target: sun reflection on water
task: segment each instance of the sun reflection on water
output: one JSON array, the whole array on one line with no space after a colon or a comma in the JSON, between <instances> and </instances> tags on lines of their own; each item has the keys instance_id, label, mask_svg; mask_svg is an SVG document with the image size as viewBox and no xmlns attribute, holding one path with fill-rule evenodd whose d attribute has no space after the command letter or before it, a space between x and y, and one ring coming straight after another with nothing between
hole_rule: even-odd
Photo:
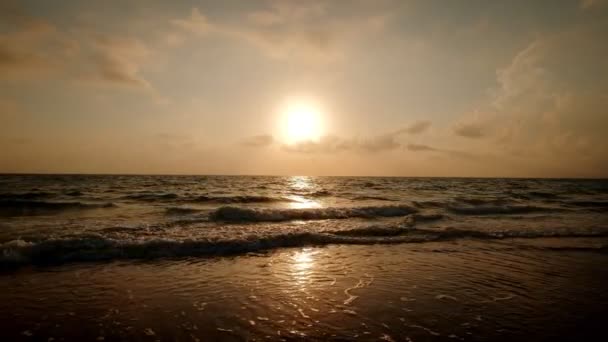
<instances>
[{"instance_id":1,"label":"sun reflection on water","mask_svg":"<svg viewBox=\"0 0 608 342\"><path fill-rule=\"evenodd\" d=\"M304 190L308 190L312 188L314 184L314 182L312 178L308 176L292 176L294 177L290 177L289 181L291 189Z\"/></svg>"},{"instance_id":2,"label":"sun reflection on water","mask_svg":"<svg viewBox=\"0 0 608 342\"><path fill-rule=\"evenodd\" d=\"M310 276L315 265L315 261L314 259L316 252L309 248L305 248L300 251L294 253L292 257L292 269L294 278L297 283L301 285L305 284L310 282Z\"/></svg>"},{"instance_id":3,"label":"sun reflection on water","mask_svg":"<svg viewBox=\"0 0 608 342\"><path fill-rule=\"evenodd\" d=\"M295 253L292 259L293 259L294 263L294 269L302 271L302 270L306 270L310 269L313 265L314 264L313 253L310 248L307 248Z\"/></svg>"},{"instance_id":4,"label":"sun reflection on water","mask_svg":"<svg viewBox=\"0 0 608 342\"><path fill-rule=\"evenodd\" d=\"M322 204L315 200L306 197L305 195L309 193L313 193L316 189L316 185L312 177L304 176L294 176L289 178L288 185L291 191L296 194L288 196L293 201L289 205L290 208L296 209L321 208Z\"/></svg>"}]
</instances>

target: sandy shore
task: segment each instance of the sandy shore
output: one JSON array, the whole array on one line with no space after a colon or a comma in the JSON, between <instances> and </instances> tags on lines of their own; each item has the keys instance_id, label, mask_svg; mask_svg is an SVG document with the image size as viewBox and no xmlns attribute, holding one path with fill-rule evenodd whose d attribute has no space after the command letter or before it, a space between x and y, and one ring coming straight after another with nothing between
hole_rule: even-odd
<instances>
[{"instance_id":1,"label":"sandy shore","mask_svg":"<svg viewBox=\"0 0 608 342\"><path fill-rule=\"evenodd\" d=\"M601 322L608 311L608 255L601 251L577 250L574 238L568 248L556 248L550 240L530 246L526 241L463 241L444 243L356 246L285 249L268 253L225 258L164 260L91 264L79 264L21 270L0 275L0 341L121 340L201 341L218 340L365 340L412 341L443 340L514 340L577 339L602 330Z\"/></svg>"}]
</instances>

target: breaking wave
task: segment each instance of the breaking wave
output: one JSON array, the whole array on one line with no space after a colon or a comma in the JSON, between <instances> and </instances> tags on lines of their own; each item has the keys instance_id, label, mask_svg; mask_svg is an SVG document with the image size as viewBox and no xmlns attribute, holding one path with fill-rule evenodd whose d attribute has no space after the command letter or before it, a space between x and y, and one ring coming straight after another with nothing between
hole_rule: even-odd
<instances>
[{"instance_id":1,"label":"breaking wave","mask_svg":"<svg viewBox=\"0 0 608 342\"><path fill-rule=\"evenodd\" d=\"M289 247L318 246L334 244L354 244L358 245L377 244L419 243L469 239L491 240L513 238L578 237L608 237L608 231L558 232L534 231L513 231L489 232L455 229L436 230L411 228L406 225L374 226L342 231L284 233L267 236L250 236L238 239L216 240L179 240L158 238L152 239L115 239L91 234L80 237L55 238L34 242L19 240L14 240L0 244L0 268L11 268L31 264L58 264L70 262L81 262L126 259L153 259L171 257L189 257L235 255ZM586 247L537 247L542 249L557 250L570 249L607 252L607 245Z\"/></svg>"},{"instance_id":2,"label":"breaking wave","mask_svg":"<svg viewBox=\"0 0 608 342\"><path fill-rule=\"evenodd\" d=\"M322 208L290 209L260 209L233 207L229 206L219 208L210 213L210 219L217 221L234 222L275 222L297 220L315 220L336 219L359 218L392 217L405 216L417 212L415 208L409 206L401 205L399 206L370 206L366 207Z\"/></svg>"},{"instance_id":3,"label":"breaking wave","mask_svg":"<svg viewBox=\"0 0 608 342\"><path fill-rule=\"evenodd\" d=\"M298 196L302 196L310 198L316 198L329 197L333 195L330 191L324 190L319 190L313 191L298 189L291 189L290 193Z\"/></svg>"}]
</instances>

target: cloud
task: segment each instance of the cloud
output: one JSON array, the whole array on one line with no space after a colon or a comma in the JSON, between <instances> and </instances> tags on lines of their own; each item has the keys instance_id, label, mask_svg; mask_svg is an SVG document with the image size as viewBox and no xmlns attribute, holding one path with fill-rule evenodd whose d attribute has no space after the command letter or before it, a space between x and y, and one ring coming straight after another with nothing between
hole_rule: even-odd
<instances>
[{"instance_id":1,"label":"cloud","mask_svg":"<svg viewBox=\"0 0 608 342\"><path fill-rule=\"evenodd\" d=\"M483 159L483 156L478 155L471 153L458 150L450 149L443 149L437 148L427 145L421 144L417 144L409 143L404 147L408 150L412 152L429 152L440 153L452 157L463 158L461 159L478 160Z\"/></svg>"},{"instance_id":2,"label":"cloud","mask_svg":"<svg viewBox=\"0 0 608 342\"><path fill-rule=\"evenodd\" d=\"M174 25L182 29L193 33L202 34L208 33L216 29L215 25L212 25L204 15L202 15L198 8L192 8L191 13L189 18L183 19L176 19L169 21Z\"/></svg>"},{"instance_id":3,"label":"cloud","mask_svg":"<svg viewBox=\"0 0 608 342\"><path fill-rule=\"evenodd\" d=\"M75 43L61 34L56 27L43 20L33 18L20 14L15 14L11 16L2 18L12 23L12 30L0 33L0 78L9 79L18 79L39 78L62 67L61 61L68 57Z\"/></svg>"},{"instance_id":4,"label":"cloud","mask_svg":"<svg viewBox=\"0 0 608 342\"><path fill-rule=\"evenodd\" d=\"M389 16L384 14L364 14L353 17L340 15L344 9L331 7L336 4L322 1L296 2L292 1L268 1L266 7L241 14L243 20L236 23L218 19L211 20L197 8L192 8L189 17L171 20L170 23L183 31L199 35L219 35L250 44L268 56L275 59L296 58L301 58L313 61L329 61L341 56L341 49L351 41L382 31Z\"/></svg>"},{"instance_id":5,"label":"cloud","mask_svg":"<svg viewBox=\"0 0 608 342\"><path fill-rule=\"evenodd\" d=\"M392 150L399 148L402 145L396 141L396 135L392 134L387 134L389 135L384 135L362 140L354 140L350 142L351 148L355 150L370 152L378 152Z\"/></svg>"},{"instance_id":6,"label":"cloud","mask_svg":"<svg viewBox=\"0 0 608 342\"><path fill-rule=\"evenodd\" d=\"M344 152L369 153L377 153L399 149L402 145L398 140L401 135L408 134L413 135L420 134L429 128L431 124L429 121L418 121L404 128L387 133L368 137L354 137L346 138L333 135L327 135L316 141L308 140L299 142L292 144L281 144L283 150L288 152L312 154L317 153L323 154ZM241 145L249 147L267 147L277 142L272 135L265 134L248 137L242 140Z\"/></svg>"},{"instance_id":7,"label":"cloud","mask_svg":"<svg viewBox=\"0 0 608 342\"><path fill-rule=\"evenodd\" d=\"M173 25L187 32L199 35L215 34L245 42L258 48L268 56L279 59L295 55L318 59L329 57L332 43L332 33L327 29L322 27L300 28L293 29L294 22L285 23L289 19L285 17L287 12L277 12L258 11L247 14L249 25L238 25L227 23L211 21L197 8L193 8L189 17L184 19L177 19L170 21ZM281 23L281 27L276 26Z\"/></svg>"},{"instance_id":8,"label":"cloud","mask_svg":"<svg viewBox=\"0 0 608 342\"><path fill-rule=\"evenodd\" d=\"M129 86L146 88L150 87L149 83L140 76L141 65L146 59L150 53L147 47L140 41L136 39L101 35L92 37L92 44L94 55L92 59L94 70L92 74L87 76L92 80L106 83Z\"/></svg>"},{"instance_id":9,"label":"cloud","mask_svg":"<svg viewBox=\"0 0 608 342\"><path fill-rule=\"evenodd\" d=\"M290 152L307 153L335 153L349 151L347 152L366 153L377 153L395 150L401 147L401 143L396 140L400 134L390 133L381 135L364 138L343 138L336 136L326 136L322 138L317 142L313 141L305 141L294 144L289 144L283 145L283 149Z\"/></svg>"},{"instance_id":10,"label":"cloud","mask_svg":"<svg viewBox=\"0 0 608 342\"><path fill-rule=\"evenodd\" d=\"M457 135L468 138L481 138L485 136L482 125L478 123L470 123L466 124L459 124L454 127L454 133Z\"/></svg>"},{"instance_id":11,"label":"cloud","mask_svg":"<svg viewBox=\"0 0 608 342\"><path fill-rule=\"evenodd\" d=\"M339 137L330 135L322 137L319 141L304 141L293 144L282 144L282 150L289 152L309 154L329 154L347 151L352 149L351 143Z\"/></svg>"},{"instance_id":12,"label":"cloud","mask_svg":"<svg viewBox=\"0 0 608 342\"><path fill-rule=\"evenodd\" d=\"M198 146L197 140L190 136L186 135L170 133L159 133L151 136L151 140L155 145L167 150L183 152L185 151L192 150Z\"/></svg>"},{"instance_id":13,"label":"cloud","mask_svg":"<svg viewBox=\"0 0 608 342\"><path fill-rule=\"evenodd\" d=\"M416 152L421 151L436 151L437 149L427 145L417 144L413 144L411 143L406 146L406 147L408 150Z\"/></svg>"},{"instance_id":14,"label":"cloud","mask_svg":"<svg viewBox=\"0 0 608 342\"><path fill-rule=\"evenodd\" d=\"M580 2L580 6L583 10L587 10L593 8L593 7L597 7L605 4L607 2L604 0L581 0Z\"/></svg>"},{"instance_id":15,"label":"cloud","mask_svg":"<svg viewBox=\"0 0 608 342\"><path fill-rule=\"evenodd\" d=\"M345 142L347 146L349 146L354 150L370 152L377 152L397 149L402 146L398 141L399 137L404 134L415 135L420 134L429 129L431 125L431 121L418 121L406 127L386 134L380 135L365 139L352 139Z\"/></svg>"},{"instance_id":16,"label":"cloud","mask_svg":"<svg viewBox=\"0 0 608 342\"><path fill-rule=\"evenodd\" d=\"M21 104L11 98L0 96L0 145L19 145L27 143L31 140L25 137L23 129L19 126L19 122L23 121L27 116L31 116L29 112L23 108Z\"/></svg>"},{"instance_id":17,"label":"cloud","mask_svg":"<svg viewBox=\"0 0 608 342\"><path fill-rule=\"evenodd\" d=\"M430 128L432 122L428 121L419 121L414 123L408 127L403 129L402 132L410 134L418 134L422 133L426 131Z\"/></svg>"},{"instance_id":18,"label":"cloud","mask_svg":"<svg viewBox=\"0 0 608 342\"><path fill-rule=\"evenodd\" d=\"M21 109L21 106L15 101L9 98L0 97L0 119L10 119L22 116L26 113Z\"/></svg>"},{"instance_id":19,"label":"cloud","mask_svg":"<svg viewBox=\"0 0 608 342\"><path fill-rule=\"evenodd\" d=\"M139 40L122 36L92 33L81 27L58 28L46 20L31 16L24 12L18 6L12 5L0 17L10 23L12 29L6 32L0 33L0 79L38 80L50 76L62 79L77 79L91 82L136 87L149 87L148 83L141 75L141 67L150 54L150 50Z\"/></svg>"},{"instance_id":20,"label":"cloud","mask_svg":"<svg viewBox=\"0 0 608 342\"><path fill-rule=\"evenodd\" d=\"M20 145L24 145L28 144L32 142L32 139L21 137L12 137L0 136L0 145L6 145L7 148L10 148L11 146Z\"/></svg>"},{"instance_id":21,"label":"cloud","mask_svg":"<svg viewBox=\"0 0 608 342\"><path fill-rule=\"evenodd\" d=\"M274 12L270 11L253 11L247 15L248 19L252 24L260 26L271 26L279 24L284 22L284 18L280 15Z\"/></svg>"},{"instance_id":22,"label":"cloud","mask_svg":"<svg viewBox=\"0 0 608 342\"><path fill-rule=\"evenodd\" d=\"M241 141L241 145L249 147L266 147L272 145L274 142L274 137L271 135L267 134L263 134L261 135L257 135L246 138Z\"/></svg>"},{"instance_id":23,"label":"cloud","mask_svg":"<svg viewBox=\"0 0 608 342\"><path fill-rule=\"evenodd\" d=\"M523 160L531 168L542 170L546 174L591 175L603 174L597 167L608 164L608 140L605 136L605 129L608 125L606 110L608 106L608 86L603 75L608 74L608 47L601 43L605 37L606 24L592 21L588 24L540 35L515 54L509 63L496 71L496 87L490 90L489 95L473 112L460 119L453 127L454 133L478 141L483 138L484 145L469 146L476 151L486 150L505 157ZM564 160L570 160L565 165Z\"/></svg>"}]
</instances>

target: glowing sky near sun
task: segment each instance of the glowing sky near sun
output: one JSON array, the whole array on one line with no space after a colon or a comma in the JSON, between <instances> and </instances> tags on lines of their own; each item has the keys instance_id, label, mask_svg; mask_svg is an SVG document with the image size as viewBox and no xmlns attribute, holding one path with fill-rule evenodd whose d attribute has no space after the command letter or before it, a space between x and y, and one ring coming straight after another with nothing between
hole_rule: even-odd
<instances>
[{"instance_id":1,"label":"glowing sky near sun","mask_svg":"<svg viewBox=\"0 0 608 342\"><path fill-rule=\"evenodd\" d=\"M280 112L282 116L281 122L283 126L279 129L282 134L284 142L291 144L296 144L308 141L317 143L323 134L323 127L322 120L327 114L322 111L317 103L313 99L299 98L292 98L287 100Z\"/></svg>"},{"instance_id":2,"label":"glowing sky near sun","mask_svg":"<svg viewBox=\"0 0 608 342\"><path fill-rule=\"evenodd\" d=\"M300 1L259 0L243 1L93 1L2 1L0 5L0 172L44 172L334 175L608 177L608 81L608 2L603 0L507 1L338 1L322 0Z\"/></svg>"}]
</instances>

